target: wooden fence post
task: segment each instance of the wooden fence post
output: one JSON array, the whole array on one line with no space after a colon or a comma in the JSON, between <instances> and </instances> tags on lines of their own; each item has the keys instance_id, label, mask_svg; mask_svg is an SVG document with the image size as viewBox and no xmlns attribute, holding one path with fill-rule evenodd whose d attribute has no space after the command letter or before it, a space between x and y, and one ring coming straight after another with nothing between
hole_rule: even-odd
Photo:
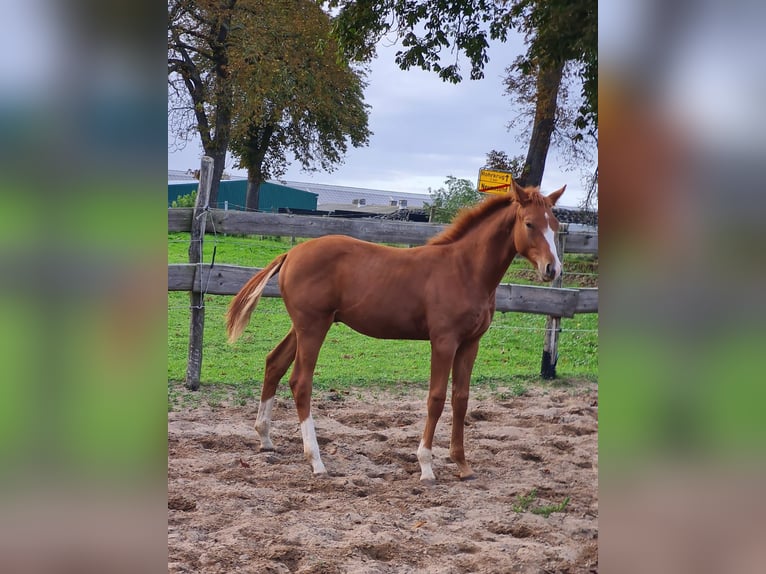
<instances>
[{"instance_id":1,"label":"wooden fence post","mask_svg":"<svg viewBox=\"0 0 766 574\"><path fill-rule=\"evenodd\" d=\"M546 328L542 356L540 373L543 379L552 379L556 377L556 366L558 358L558 345L561 321L561 316L548 316L546 323ZM563 278L563 263L565 247L565 239L568 232L568 224L561 223L556 238L556 246L559 258L562 263L562 272L560 276L554 280L551 286L559 288L562 286Z\"/></svg>"},{"instance_id":2,"label":"wooden fence post","mask_svg":"<svg viewBox=\"0 0 766 574\"><path fill-rule=\"evenodd\" d=\"M196 265L194 282L190 295L190 325L186 380L186 387L191 390L198 390L200 382L205 311L204 306L204 289L202 283L202 264L203 242L209 205L208 206L213 173L213 159L204 155L201 159L200 176L196 201L191 224L191 234L189 250L189 263Z\"/></svg>"}]
</instances>

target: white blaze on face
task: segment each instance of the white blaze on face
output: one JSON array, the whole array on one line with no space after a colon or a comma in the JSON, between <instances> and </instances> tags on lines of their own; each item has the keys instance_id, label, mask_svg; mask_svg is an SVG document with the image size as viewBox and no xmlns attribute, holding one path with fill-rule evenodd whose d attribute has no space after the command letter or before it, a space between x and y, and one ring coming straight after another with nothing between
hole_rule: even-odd
<instances>
[{"instance_id":1,"label":"white blaze on face","mask_svg":"<svg viewBox=\"0 0 766 574\"><path fill-rule=\"evenodd\" d=\"M432 453L431 449L425 448L422 439L417 451L417 455L421 468L421 481L426 480L435 481L435 476L432 469Z\"/></svg>"},{"instance_id":2,"label":"white blaze on face","mask_svg":"<svg viewBox=\"0 0 766 574\"><path fill-rule=\"evenodd\" d=\"M301 431L306 459L311 463L314 474L326 474L326 470L321 460L316 435L313 418L311 414L301 423Z\"/></svg>"},{"instance_id":3,"label":"white blaze on face","mask_svg":"<svg viewBox=\"0 0 766 574\"><path fill-rule=\"evenodd\" d=\"M275 397L271 397L271 398L260 403L255 425L256 432L258 433L261 443L261 450L273 450L273 444L270 438L270 426L273 406Z\"/></svg>"},{"instance_id":4,"label":"white blaze on face","mask_svg":"<svg viewBox=\"0 0 766 574\"><path fill-rule=\"evenodd\" d=\"M555 241L555 235L549 224L549 217L547 213L545 213L546 224L547 223L546 227L543 231L543 235L547 242L551 252L554 258L555 268L555 276L559 275L561 271L561 263L558 257Z\"/></svg>"}]
</instances>

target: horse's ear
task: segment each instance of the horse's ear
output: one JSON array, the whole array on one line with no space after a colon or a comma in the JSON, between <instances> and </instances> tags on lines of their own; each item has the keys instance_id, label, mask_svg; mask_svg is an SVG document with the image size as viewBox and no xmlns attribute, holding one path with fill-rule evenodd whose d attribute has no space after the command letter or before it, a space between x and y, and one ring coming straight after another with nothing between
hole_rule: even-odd
<instances>
[{"instance_id":1,"label":"horse's ear","mask_svg":"<svg viewBox=\"0 0 766 574\"><path fill-rule=\"evenodd\" d=\"M523 205L529 202L530 200L529 194L527 192L523 187L519 186L515 180L512 180L512 183L510 193L519 203Z\"/></svg>"},{"instance_id":2,"label":"horse's ear","mask_svg":"<svg viewBox=\"0 0 766 574\"><path fill-rule=\"evenodd\" d=\"M551 205L555 205L558 200L566 189L566 185L563 186L563 187L549 194L547 197L550 201Z\"/></svg>"}]
</instances>

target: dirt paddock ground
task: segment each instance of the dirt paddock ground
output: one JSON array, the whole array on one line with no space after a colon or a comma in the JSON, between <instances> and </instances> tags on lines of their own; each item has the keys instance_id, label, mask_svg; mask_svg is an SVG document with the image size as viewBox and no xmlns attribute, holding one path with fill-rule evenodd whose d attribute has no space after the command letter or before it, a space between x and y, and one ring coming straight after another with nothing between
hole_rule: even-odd
<instances>
[{"instance_id":1,"label":"dirt paddock ground","mask_svg":"<svg viewBox=\"0 0 766 574\"><path fill-rule=\"evenodd\" d=\"M330 476L316 479L304 457L297 417L291 399L277 399L272 432L276 453L260 453L254 426L258 404L185 407L168 414L168 572L223 573L426 573L598 572L597 393L596 383L580 383L564 388L534 388L521 398L501 394L469 401L465 452L478 478L461 483L448 456L451 416L448 404L438 426L434 446L435 487L420 485L416 452L425 418L425 390L403 396L369 391L315 394L313 410L322 457ZM546 517L532 510L547 505L560 505L569 497L565 508Z\"/></svg>"}]
</instances>

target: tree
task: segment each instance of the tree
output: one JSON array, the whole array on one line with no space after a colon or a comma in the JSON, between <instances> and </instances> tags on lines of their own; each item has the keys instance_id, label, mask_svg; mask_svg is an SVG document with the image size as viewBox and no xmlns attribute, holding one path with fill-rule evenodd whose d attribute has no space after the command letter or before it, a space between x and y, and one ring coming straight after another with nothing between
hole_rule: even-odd
<instances>
[{"instance_id":1,"label":"tree","mask_svg":"<svg viewBox=\"0 0 766 574\"><path fill-rule=\"evenodd\" d=\"M527 53L517 58L507 70L506 89L522 107L522 115L532 115L531 127L523 132L529 136L528 150L523 172L518 179L520 185L541 185L546 159L551 142L566 143L573 160L582 158L585 154L581 145L586 137L597 142L597 12L594 0L516 0L506 16L507 23L524 32L528 47ZM580 101L575 111L570 105L570 92L567 80L572 81L575 77L581 84Z\"/></svg>"},{"instance_id":2,"label":"tree","mask_svg":"<svg viewBox=\"0 0 766 574\"><path fill-rule=\"evenodd\" d=\"M168 0L168 65L169 101L168 120L175 137L175 143L183 145L195 131L199 134L204 153L214 159L212 186L210 193L210 204L215 206L221 176L224 172L226 153L229 145L232 108L232 87L229 70L230 31L232 27L232 18L238 8L237 0Z\"/></svg>"},{"instance_id":3,"label":"tree","mask_svg":"<svg viewBox=\"0 0 766 574\"><path fill-rule=\"evenodd\" d=\"M475 204L481 199L481 195L470 181L466 179L458 179L451 175L445 180L446 188L442 187L435 191L429 190L432 202L425 204L425 208L430 211L430 221L442 223L447 223L451 222L460 210Z\"/></svg>"},{"instance_id":4,"label":"tree","mask_svg":"<svg viewBox=\"0 0 766 574\"><path fill-rule=\"evenodd\" d=\"M259 3L258 10L246 11L237 21L239 28L231 34L237 48L232 50L231 64L235 101L235 112L233 116L231 152L238 158L240 167L248 170L247 209L257 209L260 185L266 178L282 176L287 166L287 154L291 153L306 170L315 169L330 170L343 159L349 142L354 146L365 145L369 140L368 108L363 99L363 73L337 57L338 49L330 35L330 19L317 3L306 0L267 0Z\"/></svg>"},{"instance_id":5,"label":"tree","mask_svg":"<svg viewBox=\"0 0 766 574\"><path fill-rule=\"evenodd\" d=\"M595 129L589 128L585 134L575 126L581 99L573 89L573 65L565 64L557 92L554 114L550 136L550 145L557 148L563 152L568 166L578 166L591 163L592 158L591 151L596 140ZM515 64L507 67L504 81L506 92L513 100L518 113L508 124L509 131L517 133L516 140L531 142L531 136L538 113L537 75L525 75ZM522 157L522 164L526 158ZM528 169L532 169L531 164Z\"/></svg>"},{"instance_id":6,"label":"tree","mask_svg":"<svg viewBox=\"0 0 766 574\"><path fill-rule=\"evenodd\" d=\"M517 30L525 34L528 50L513 65L527 78L534 78L535 114L524 171L519 178L524 185L539 185L556 120L556 104L565 68L569 62L581 84L582 103L573 124L583 133L597 126L597 0L511 0L504 2L489 0L424 0L408 2L362 2L346 0L332 0L330 4L341 9L335 21L335 31L347 56L364 59L374 56L375 42L384 35L394 32L401 38L403 49L396 54L396 61L403 70L415 66L437 72L443 80L455 82L462 81L457 55L463 53L469 60L471 80L483 77L482 67L488 60L488 38L505 41L510 30ZM444 53L455 54L451 63L441 61Z\"/></svg>"},{"instance_id":7,"label":"tree","mask_svg":"<svg viewBox=\"0 0 766 574\"><path fill-rule=\"evenodd\" d=\"M348 139L354 147L368 142L367 109L363 102L363 84L361 72L352 70L344 60L337 58L338 50L330 36L330 20L315 1L303 0L168 0L168 21L169 122L178 141L184 142L194 131L199 133L204 151L214 159L213 187L210 201L214 206L227 151L231 150L239 158L239 166L248 169L248 206L256 209L258 202L257 190L264 178L284 174L287 152L292 152L305 169L330 169L345 155Z\"/></svg>"}]
</instances>

